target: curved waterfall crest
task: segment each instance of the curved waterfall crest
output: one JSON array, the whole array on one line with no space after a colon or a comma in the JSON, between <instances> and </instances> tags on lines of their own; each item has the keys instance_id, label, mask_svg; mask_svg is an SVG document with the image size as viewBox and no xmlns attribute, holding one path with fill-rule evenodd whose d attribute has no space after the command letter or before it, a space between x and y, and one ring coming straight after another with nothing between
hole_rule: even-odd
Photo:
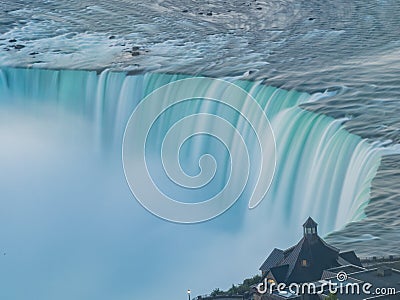
<instances>
[{"instance_id":1,"label":"curved waterfall crest","mask_svg":"<svg viewBox=\"0 0 400 300\"><path fill-rule=\"evenodd\" d=\"M388 151L383 144L371 144L357 136L349 133L342 126L342 121L300 109L299 104L309 101L315 101L316 96L292 90L288 91L256 82L236 80L232 82L249 93L258 103L270 120L277 144L277 154L276 173L266 199L268 203L265 215L277 210L282 211L289 217L300 220L312 213L328 231L338 229L350 222L363 218L365 208L369 202L371 182L377 171L382 156ZM23 105L31 103L41 103L54 106L60 106L89 120L93 127L94 147L100 148L102 152L119 151L125 127L131 113L145 97L158 88L175 81L192 77L185 75L157 74L145 74L129 76L125 73L112 72L107 70L100 73L93 71L52 70L4 68L0 70L0 105ZM233 112L208 101L195 101L189 104L173 107L167 115L159 118L157 122L159 129L152 131L152 138L156 141L165 133L162 128L170 126L179 119L194 113L206 113L225 117L243 134L246 143L255 143L256 138L243 119ZM197 161L201 154L214 153L216 161L226 170L232 166L225 159L225 153L217 143L208 145L207 140L197 138L181 149L188 155L181 159L183 164L189 164L192 159ZM222 172L215 172L215 183L204 193L208 196L214 195L227 183ZM251 176L240 198L248 198L257 181L256 176ZM250 174L257 171L257 159L260 159L260 149L256 146L250 149L250 155L254 154L255 166L250 169ZM218 84L207 86L191 86L195 90L213 89L218 93ZM165 184L165 189L169 189L170 182L161 181L161 185ZM196 169L199 165L188 167L189 172ZM156 166L151 166L153 173L160 169ZM250 120L253 125L257 126L259 120ZM246 110L247 102L243 99L243 109ZM158 151L150 151L148 155L156 155ZM173 196L182 193L171 191ZM152 109L157 109L157 102ZM205 195L197 194L200 198Z\"/></svg>"}]
</instances>

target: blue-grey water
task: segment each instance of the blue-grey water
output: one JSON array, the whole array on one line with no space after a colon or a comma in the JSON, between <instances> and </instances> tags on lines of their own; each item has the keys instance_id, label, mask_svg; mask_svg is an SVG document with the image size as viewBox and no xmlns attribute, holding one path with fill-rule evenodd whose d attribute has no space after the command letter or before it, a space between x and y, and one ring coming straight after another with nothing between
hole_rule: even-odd
<instances>
[{"instance_id":1,"label":"blue-grey water","mask_svg":"<svg viewBox=\"0 0 400 300\"><path fill-rule=\"evenodd\" d=\"M400 66L400 3L396 1L264 1L106 1L4 1L0 2L0 201L0 252L0 299L38 299L122 299L157 298L180 299L189 287L197 294L206 293L217 287L225 288L257 272L259 265L272 248L290 246L301 236L300 226L307 215L313 215L329 242L344 250L352 249L362 256L399 254L400 226L399 194ZM134 201L125 182L120 161L120 147L126 122L135 105L147 94L162 85L183 77L172 74L201 75L233 81L252 93L269 114L276 135L279 154L276 179L266 200L255 210L248 212L243 199L224 215L207 223L187 226L169 223L155 218ZM172 113L180 116L193 111L190 106ZM230 114L210 107L214 113Z\"/></svg>"}]
</instances>

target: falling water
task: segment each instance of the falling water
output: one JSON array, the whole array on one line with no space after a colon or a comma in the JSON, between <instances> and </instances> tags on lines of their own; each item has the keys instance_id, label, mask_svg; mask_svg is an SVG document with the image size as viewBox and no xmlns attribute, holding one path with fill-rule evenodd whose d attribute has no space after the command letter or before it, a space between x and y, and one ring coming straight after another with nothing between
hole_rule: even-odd
<instances>
[{"instance_id":1,"label":"falling water","mask_svg":"<svg viewBox=\"0 0 400 300\"><path fill-rule=\"evenodd\" d=\"M310 214L320 221L324 234L343 227L349 222L362 219L369 200L371 182L375 175L384 151L382 146L368 143L359 137L349 133L341 127L343 120L337 120L301 109L298 105L316 99L307 93L285 90L263 85L259 82L235 81L235 83L251 94L265 111L271 121L277 144L277 159L275 177L266 200L269 204L266 216L273 211L280 211L296 225ZM127 76L124 72L66 71L4 68L0 74L0 93L2 97L2 105L23 107L33 103L40 105L54 105L60 109L70 111L83 117L92 123L93 149L101 149L102 155L113 155L118 158L124 129L128 119L133 110L144 97L156 89L166 84L189 76L162 74L150 74ZM255 145L254 134L245 123L241 122L237 113L228 110L217 103L202 100L174 107L161 119L155 125L155 129L150 137L158 148L167 130L178 120L190 114L204 112L225 117L242 131L248 147L252 150L252 174L259 164L260 154ZM216 143L210 143L206 137L188 144L181 162L188 172L196 172L192 161L198 159L201 152L214 154L222 170L228 170L230 166L225 159L228 154ZM219 172L203 197L218 193L229 180L224 172ZM162 167L153 167L153 176L160 181L161 188L174 190L170 183L162 178ZM256 176L251 176L241 197L242 201L246 200L255 184ZM191 196L185 192L176 192L175 197L180 194L183 199ZM191 87L194 96L200 87ZM151 151L150 157L157 156L157 151ZM249 115L251 124L258 124ZM154 110L159 105L154 102ZM240 162L231 162L234 166ZM219 89L214 84L213 89Z\"/></svg>"}]
</instances>

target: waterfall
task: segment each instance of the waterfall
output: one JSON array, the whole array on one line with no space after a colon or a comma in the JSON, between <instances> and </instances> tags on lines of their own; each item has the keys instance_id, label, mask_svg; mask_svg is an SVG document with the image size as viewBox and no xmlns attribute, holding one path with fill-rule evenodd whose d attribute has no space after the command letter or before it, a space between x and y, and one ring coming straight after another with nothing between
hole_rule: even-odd
<instances>
[{"instance_id":1,"label":"waterfall","mask_svg":"<svg viewBox=\"0 0 400 300\"><path fill-rule=\"evenodd\" d=\"M254 82L237 80L233 82L251 95L263 109L271 122L277 145L275 175L265 201L269 205L263 205L255 209L265 209L259 214L267 217L273 212L278 212L297 224L310 215L319 221L325 233L341 228L349 222L361 219L364 215L364 208L368 205L371 182L375 175L383 153L383 147L371 144L357 136L349 133L342 127L343 120L337 120L303 110L298 105L315 99L310 94L294 91L288 91ZM53 70L33 69L3 68L0 72L0 106L17 106L23 108L30 105L50 105L83 117L92 124L94 149L99 149L103 153L114 153L118 159L125 127L132 112L144 97L164 85L191 76L164 74L156 74L128 75L122 72L113 72L106 70L100 73L92 71ZM157 120L150 136L155 145L147 153L151 158L149 164L150 173L159 181L166 192L182 201L187 201L188 192L196 193L195 199L206 199L216 194L230 180L226 175L226 171L239 162L226 160L227 150L217 141L211 142L205 137L194 138L181 148L180 159L184 170L193 176L198 173L198 162L201 154L212 154L218 163L218 168L213 179L203 192L198 190L177 190L169 180L162 178L165 174L160 167L160 160L157 156L160 150L162 138L173 124L187 115L201 112L224 117L240 131L248 148L251 163L249 180L239 200L246 202L256 184L257 178L254 174L260 169L260 150L257 146L255 134L242 117L229 108L201 99L195 99L173 107ZM199 90L207 93L209 88L218 91L218 83L208 87L192 86L194 96ZM250 118L249 122L257 125L259 121ZM159 103L153 103L155 110ZM236 141L229 141L235 147Z\"/></svg>"}]
</instances>

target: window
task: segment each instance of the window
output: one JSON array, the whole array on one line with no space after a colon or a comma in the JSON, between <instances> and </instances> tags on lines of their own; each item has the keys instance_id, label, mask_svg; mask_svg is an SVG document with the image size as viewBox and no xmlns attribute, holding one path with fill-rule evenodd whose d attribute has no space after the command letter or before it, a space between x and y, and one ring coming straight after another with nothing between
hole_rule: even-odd
<instances>
[{"instance_id":1,"label":"window","mask_svg":"<svg viewBox=\"0 0 400 300\"><path fill-rule=\"evenodd\" d=\"M305 234L311 235L312 234L316 234L316 232L317 232L315 227L311 228L305 228Z\"/></svg>"},{"instance_id":2,"label":"window","mask_svg":"<svg viewBox=\"0 0 400 300\"><path fill-rule=\"evenodd\" d=\"M304 267L307 267L308 265L308 261L304 259L301 261L301 265Z\"/></svg>"}]
</instances>

